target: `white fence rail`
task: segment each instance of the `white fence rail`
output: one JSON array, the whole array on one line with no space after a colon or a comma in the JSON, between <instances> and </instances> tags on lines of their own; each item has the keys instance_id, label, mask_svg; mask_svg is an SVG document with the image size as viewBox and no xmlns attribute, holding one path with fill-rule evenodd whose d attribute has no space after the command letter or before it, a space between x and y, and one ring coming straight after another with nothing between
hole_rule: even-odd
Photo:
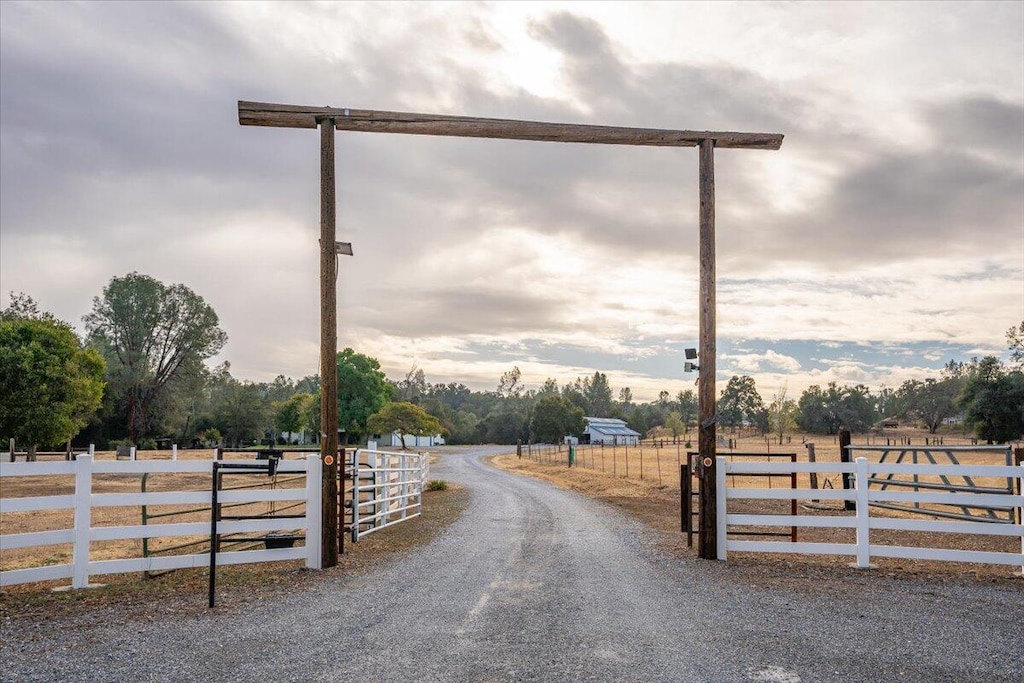
<instances>
[{"instance_id":1,"label":"white fence rail","mask_svg":"<svg viewBox=\"0 0 1024 683\"><path fill-rule=\"evenodd\" d=\"M25 533L0 535L0 550L69 543L73 544L72 563L4 571L0 571L0 586L39 581L71 578L73 588L86 588L92 575L143 571L159 571L191 567L209 567L210 552L180 555L90 561L90 543L100 541L210 535L210 522L194 522L92 527L93 508L152 505L212 505L212 490L136 493L92 493L94 474L206 473L212 479L212 461L95 461L92 455L81 454L75 461L48 463L0 463L0 477L74 475L76 492L70 495L0 498L0 514L33 511L70 509L74 511L74 528ZM312 454L303 460L281 460L277 472L306 474L306 486L301 489L219 491L219 503L250 503L290 501L306 501L305 516L286 520L264 519L226 520L218 522L218 534L271 532L285 528L305 531L308 541L305 547L217 553L217 565L305 559L307 567L319 569L321 565L321 464L318 456Z\"/></svg>"},{"instance_id":2,"label":"white fence rail","mask_svg":"<svg viewBox=\"0 0 1024 683\"><path fill-rule=\"evenodd\" d=\"M873 463L862 457L853 463L733 462L718 456L716 474L718 559L726 560L729 552L771 552L809 554L848 555L855 558L857 567L869 567L871 557L892 557L928 560L972 562L1024 567L1024 495L960 492L947 493L879 490L870 488L870 480L874 475L958 476L1011 478L1015 480L1018 492L1024 479L1024 466L985 466ZM1017 537L1021 539L1021 552L995 552L881 545L871 543L871 531L894 530ZM870 511L872 502L895 502L915 504L995 506L1010 509L1013 523L1004 523L910 519L871 516ZM805 473L811 472L850 473L856 475L853 488L845 490L727 488L728 474ZM856 513L852 516L811 516L744 514L728 513L728 501L738 499L803 499L856 501ZM856 543L832 543L729 540L728 525L836 528L851 528L856 530Z\"/></svg>"},{"instance_id":3,"label":"white fence rail","mask_svg":"<svg viewBox=\"0 0 1024 683\"><path fill-rule=\"evenodd\" d=\"M422 493L429 476L429 453L395 452L361 449L354 452L352 466L353 488L351 537L354 543L362 537L420 515L422 511Z\"/></svg>"}]
</instances>

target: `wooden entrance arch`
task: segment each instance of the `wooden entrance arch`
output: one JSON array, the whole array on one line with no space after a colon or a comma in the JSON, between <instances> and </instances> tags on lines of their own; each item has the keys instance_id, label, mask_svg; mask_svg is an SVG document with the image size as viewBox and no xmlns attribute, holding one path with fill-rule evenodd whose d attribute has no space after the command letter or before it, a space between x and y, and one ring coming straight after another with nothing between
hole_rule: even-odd
<instances>
[{"instance_id":1,"label":"wooden entrance arch","mask_svg":"<svg viewBox=\"0 0 1024 683\"><path fill-rule=\"evenodd\" d=\"M337 256L335 204L334 130L344 131L641 146L699 147L699 198L700 321L698 353L700 362L698 395L699 405L699 473L702 492L715 491L716 401L716 309L714 147L779 150L783 134L657 129L571 124L326 107L315 107L238 101L238 113L240 125L320 129L321 141L321 281L321 354L320 371L322 396L336 396L336 298ZM335 566L338 552L337 429L328 429L321 434L321 455L323 462L323 565ZM715 495L700 496L699 555L706 560L717 558L716 527L717 515ZM337 425L337 402L321 400L321 426Z\"/></svg>"}]
</instances>

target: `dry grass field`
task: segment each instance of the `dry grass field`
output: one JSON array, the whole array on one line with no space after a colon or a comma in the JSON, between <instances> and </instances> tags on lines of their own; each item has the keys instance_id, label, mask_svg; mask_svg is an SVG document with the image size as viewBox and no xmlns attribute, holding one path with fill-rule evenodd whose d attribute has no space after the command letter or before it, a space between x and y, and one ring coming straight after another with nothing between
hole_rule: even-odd
<instances>
[{"instance_id":1,"label":"dry grass field","mask_svg":"<svg viewBox=\"0 0 1024 683\"><path fill-rule=\"evenodd\" d=\"M497 466L555 483L614 504L641 518L649 525L671 535L671 544L679 553L695 554L680 529L680 465L685 465L687 452L696 450L695 438L688 449L682 436L676 445L669 436L658 446L646 442L642 447L582 446L577 449L576 467L568 468L568 447L524 447L522 459L513 454L493 459ZM765 457L741 458L745 461L776 461L789 458L781 454L794 453L799 462L807 462L807 443L814 443L817 462L839 462L838 437L798 434L780 446L776 440L767 441L759 435L726 433L722 436L733 439L733 448L719 448L719 454L728 457L730 453L760 453ZM1021 552L1020 540L1008 537L874 530L871 542L880 544L1007 552ZM881 558L872 558L884 571L921 572L938 576L969 575L995 580L1013 580L1013 568L1004 566ZM913 447L923 447L926 439L937 438L917 430L886 431L886 435L854 435L854 445L883 445L909 442ZM844 566L851 558L819 556L749 555L736 555L742 562L835 564ZM830 529L799 528L798 540L810 542L853 543L855 535L854 529ZM730 502L730 511L758 514L790 514L790 501L745 501ZM791 488L791 480L730 475L729 486L748 488L766 487ZM798 515L853 515L843 511L839 500L799 503ZM1000 455L990 453L954 453L963 464L1006 464ZM825 473L818 476L818 488L843 488L840 473ZM872 515L926 519L920 514L872 507ZM942 435L942 446L972 446L970 438ZM974 484L1006 488L1007 479L973 478ZM808 474L798 476L797 488L811 488ZM886 461L895 462L901 447L895 444ZM876 452L862 452L876 462L881 456ZM936 454L936 460L942 464L945 457ZM939 483L928 479L922 477L922 483ZM903 462L912 462L909 453Z\"/></svg>"},{"instance_id":2,"label":"dry grass field","mask_svg":"<svg viewBox=\"0 0 1024 683\"><path fill-rule=\"evenodd\" d=\"M577 468L567 469L567 448L525 447L523 459L505 455L496 460L500 466L544 479L611 502L644 519L649 525L669 533L680 552L692 553L680 531L680 464L685 462L688 449L683 437L674 445L669 437L654 447L581 447L577 454ZM814 442L817 461L836 462L840 459L837 438L796 434L781 446L756 435L723 434L734 441L733 451L770 454L795 453L799 462L807 459L806 443ZM1020 544L1011 538L906 533L877 531L873 537L876 542L906 545L927 543L936 547L1017 552ZM72 527L72 510L0 514L0 530L4 535ZM68 494L73 492L73 476L7 478L0 480L0 498ZM0 551L0 569L6 570L70 562L71 544ZM925 571L942 575L967 573L991 578L1010 576L1010 568L996 566L880 559L878 564L904 571ZM209 476L193 474L157 474L146 476L146 491L209 490ZM146 511L151 523L209 521L209 509L195 506L150 506ZM93 560L144 556L142 540L93 543L90 553ZM195 553L207 551L208 537L149 540L145 552ZM138 507L98 508L93 511L94 526L142 524L142 510ZM97 475L93 483L95 493L136 492L143 490L142 475ZM800 529L800 541L852 542L852 529ZM879 440L909 439L914 446L924 445L924 432L906 431L883 436L855 435L854 443L876 445ZM230 568L243 582L281 570L274 564ZM839 502L801 504L800 515L842 515ZM377 535L359 545L359 554L384 548L407 531ZM737 477L729 485L748 487L790 487L788 480ZM789 502L745 502L751 512L788 514ZM225 482L225 486L272 486L261 477L248 476ZM303 477L282 474L273 485L285 489L304 486ZM140 582L140 576L104 575L102 582L122 586ZM179 451L179 459L210 460L211 450ZM237 514L266 514L270 504L260 503L231 511ZM170 460L169 451L142 451L137 456L143 460ZM8 587L4 592L9 595L68 582ZM840 475L822 474L818 486L842 487ZM799 557L799 561L846 564L846 558ZM943 445L969 445L971 441L944 435ZM757 556L767 562L792 562L791 556ZM898 511L874 510L876 515L915 516ZM429 493L436 504L446 497L466 494ZM252 455L228 453L227 459L251 459ZM114 460L114 452L97 453L97 459ZM298 571L301 561L286 563L288 572ZM1005 485L1005 480L975 482L984 485ZM293 511L277 508L276 512L302 513L302 502ZM809 480L802 474L797 486L808 488ZM257 540L233 548L257 547ZM963 460L983 465L981 458ZM188 542L196 545L172 549ZM424 517L432 516L428 505ZM988 464L1002 464L992 458Z\"/></svg>"},{"instance_id":3,"label":"dry grass field","mask_svg":"<svg viewBox=\"0 0 1024 683\"><path fill-rule=\"evenodd\" d=\"M468 504L470 493L450 483L446 490L425 492L423 515L356 543L348 543L337 567L318 572L306 571L303 560L228 566L218 569L218 606L230 607L329 577L359 575L371 569L386 556L424 544L457 519ZM205 610L208 573L205 569L182 569L148 578L139 573L99 575L94 579L107 587L103 590L52 593L49 589L69 584L68 579L9 586L0 591L0 614L5 618L36 618L71 605L130 605L142 611L166 612ZM0 568L6 570L71 562L71 545L67 544L0 551ZM72 511L0 514L0 530L4 535L72 527ZM73 492L72 476L3 478L0 498L67 494ZM210 476L194 474L160 474L147 476L146 491L168 491L209 490ZM153 524L192 521L209 522L210 510L196 506L150 506L147 512ZM141 525L142 510L138 506L121 508L93 508L93 526ZM90 560L143 556L142 540L92 543ZM199 553L208 551L209 537L150 539L150 552ZM93 487L95 493L138 492L142 487L141 475L96 475ZM223 487L272 485L264 477L253 475L226 479ZM280 488L304 487L304 477L281 474L275 485ZM263 514L269 512L269 502L237 507L232 514ZM212 451L179 451L178 460L210 460ZM170 460L170 452L144 451L137 454L140 460ZM262 547L257 540L227 548L231 550ZM227 453L225 459L251 459L252 455ZM96 454L97 459L114 460L114 452ZM300 503L287 513L303 513L304 503ZM281 514L283 506L295 503L281 503L275 511ZM174 549L167 548L188 543L195 545ZM303 457L289 452L287 458Z\"/></svg>"},{"instance_id":4,"label":"dry grass field","mask_svg":"<svg viewBox=\"0 0 1024 683\"><path fill-rule=\"evenodd\" d=\"M145 475L96 475L93 480L93 493L117 493L187 491L209 491L211 483L210 476L201 474L162 473ZM74 490L73 474L3 478L0 498L72 494ZM73 510L40 511L7 513L0 516L0 530L5 534L73 528ZM0 551L0 569L7 570L71 562L71 544L61 544ZM149 523L207 522L211 519L209 506L147 506L145 513ZM96 527L144 524L143 511L139 506L93 508L92 525ZM144 557L143 540L123 540L92 543L90 560ZM304 487L304 476L281 474L274 480L263 476L225 477L224 489L239 487L284 488ZM208 550L208 537L174 537L147 540L145 551L151 554L174 552L170 547L192 544L175 550L180 553L196 553ZM268 503L237 506L223 514L265 514L273 512ZM196 451L178 451L178 460L210 460L213 452L207 449ZM139 451L139 460L171 460L171 451ZM277 504L275 513L304 513L304 503ZM97 460L115 460L114 452L97 452ZM242 459L246 454L228 453L226 459ZM249 542L232 548L256 547L257 543ZM297 506L285 511L285 505Z\"/></svg>"},{"instance_id":5,"label":"dry grass field","mask_svg":"<svg viewBox=\"0 0 1024 683\"><path fill-rule=\"evenodd\" d=\"M577 447L576 465L618 478L648 482L679 488L679 466L686 461L687 453L697 451L696 433L692 431L688 437L680 436L674 444L671 436L644 441L641 446L581 445ZM767 457L753 459L777 462L792 453L800 463L808 461L809 443L814 445L815 459L819 462L840 462L838 437L834 435L815 435L799 433L787 436L780 446L778 439L744 431L728 432L722 430L719 434L721 444L717 453L728 458L732 453L763 454ZM904 447L924 448L927 440L941 439L941 445L929 446L941 450L942 446L976 446L970 438L960 435L930 435L924 430L903 429L899 430L886 430L884 435L870 434L855 434L852 440L854 446L890 446L892 450L886 461L893 462ZM523 446L524 457L548 464L566 463L568 458L567 446ZM962 464L1007 464L990 454L970 454L956 454ZM841 479L836 473L819 476L819 487L841 486ZM809 475L803 474L798 477L798 487L810 487ZM737 479L733 485L754 486L769 484ZM877 452L858 453L876 462L881 456ZM999 481L980 483L999 487ZM912 463L909 452L903 462ZM922 456L919 462L926 464L927 460ZM775 481L772 486L785 485ZM944 460L940 457L936 460L941 464Z\"/></svg>"}]
</instances>

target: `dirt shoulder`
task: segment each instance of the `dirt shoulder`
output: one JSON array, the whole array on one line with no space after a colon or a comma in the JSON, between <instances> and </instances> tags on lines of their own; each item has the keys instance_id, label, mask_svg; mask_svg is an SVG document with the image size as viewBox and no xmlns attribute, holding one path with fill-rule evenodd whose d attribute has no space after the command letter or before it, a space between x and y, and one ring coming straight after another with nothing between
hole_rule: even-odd
<instances>
[{"instance_id":1,"label":"dirt shoulder","mask_svg":"<svg viewBox=\"0 0 1024 683\"><path fill-rule=\"evenodd\" d=\"M307 570L297 561L218 567L217 580L217 611L226 610L292 590L301 590L325 581L362 575L403 553L429 543L459 518L468 506L471 496L468 490L449 483L447 490L424 492L424 513L414 519L366 537L357 544L348 542L337 566L319 571ZM104 588L53 593L51 588L68 584L66 580L5 587L0 593L0 618L5 622L25 619L40 620L54 618L64 611L131 607L130 618L201 612L207 609L208 571L204 569L176 570L148 580L137 574L117 574L97 577Z\"/></svg>"},{"instance_id":2,"label":"dirt shoulder","mask_svg":"<svg viewBox=\"0 0 1024 683\"><path fill-rule=\"evenodd\" d=\"M487 460L500 469L546 481L564 489L573 490L614 506L633 516L658 533L659 547L679 557L697 557L696 536L693 547L687 547L687 538L680 530L679 488L647 481L629 480L586 468L571 468L517 457L512 454L491 457ZM941 582L963 580L1002 584L1024 589L1024 581L1007 566L913 560L894 558L871 558L878 568L867 572L850 567L851 558L843 556L741 553L730 557L729 566L737 572L737 578L753 582L792 583L828 576L862 577L877 571L891 577L913 578ZM917 540L944 547L1011 552L1019 551L1019 541L1009 537L984 537L949 534L917 534ZM800 541L823 542L851 542L852 530L816 529L800 529ZM875 531L873 537L878 543L916 545L897 532ZM829 516L843 513L834 509L813 509L802 507L798 514ZM771 513L766 510L748 510L752 512Z\"/></svg>"}]
</instances>

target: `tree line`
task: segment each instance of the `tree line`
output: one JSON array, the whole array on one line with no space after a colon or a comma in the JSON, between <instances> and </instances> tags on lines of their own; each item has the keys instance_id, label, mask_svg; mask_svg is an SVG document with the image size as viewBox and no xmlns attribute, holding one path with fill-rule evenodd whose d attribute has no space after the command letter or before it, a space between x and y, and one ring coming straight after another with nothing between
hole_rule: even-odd
<instances>
[{"instance_id":1,"label":"tree line","mask_svg":"<svg viewBox=\"0 0 1024 683\"><path fill-rule=\"evenodd\" d=\"M84 318L86 336L80 340L72 326L41 310L27 294L12 294L9 307L0 312L0 438L14 438L33 452L38 445L56 446L70 439L104 448L124 444L150 449L172 442L188 446L246 446L260 442L317 442L322 430L320 423L321 386L317 374L295 379L280 375L270 382L252 382L233 377L229 362L211 368L206 364L228 341L213 308L183 284L168 285L135 272L111 279ZM376 359L347 348L338 353L338 424L346 443L358 443L377 433L443 434L450 444L552 442L583 433L585 416L621 418L641 435L661 426L675 437L687 436L699 417L695 391L661 392L655 401L635 402L629 386L615 391L602 371L561 384L549 377L538 390L525 387L518 366L501 375L492 391L475 391L461 383L429 383L423 370L414 366L401 380L388 380ZM1007 332L1011 363L1005 365L995 357L948 363L938 376L872 392L865 386L813 385L793 400L784 386L764 402L751 376L732 376L717 403L718 424L727 429L751 428L780 437L794 430L831 434L843 428L862 432L886 420L915 421L934 432L948 419L959 418L982 439L1007 442L1024 434L1024 322Z\"/></svg>"}]
</instances>

